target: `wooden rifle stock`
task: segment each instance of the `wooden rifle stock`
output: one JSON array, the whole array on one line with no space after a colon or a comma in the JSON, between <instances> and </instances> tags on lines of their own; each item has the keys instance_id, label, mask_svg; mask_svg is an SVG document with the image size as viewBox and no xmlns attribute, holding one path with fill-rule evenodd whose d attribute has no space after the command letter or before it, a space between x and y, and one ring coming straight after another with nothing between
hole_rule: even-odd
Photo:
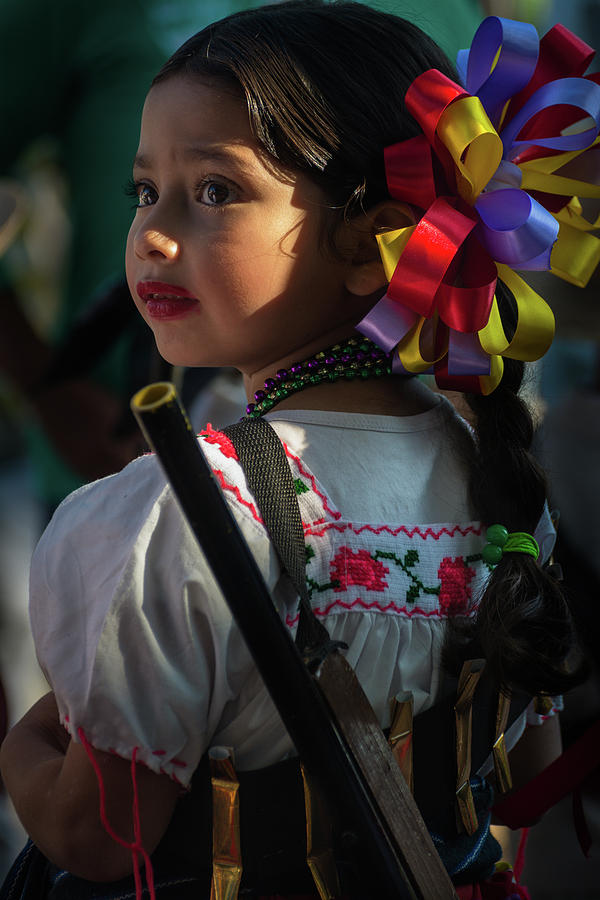
<instances>
[{"instance_id":1,"label":"wooden rifle stock","mask_svg":"<svg viewBox=\"0 0 600 900\"><path fill-rule=\"evenodd\" d=\"M160 381L137 392L130 405L150 446L155 451L188 522L212 570L273 701L307 770L317 777L330 798L358 834L373 887L372 898L386 900L451 900L457 896L373 713L351 668L337 651L329 655L316 677L311 675L274 606L268 588L181 407L173 384ZM349 722L340 722L339 713L344 720L349 709L356 713Z\"/></svg>"}]
</instances>

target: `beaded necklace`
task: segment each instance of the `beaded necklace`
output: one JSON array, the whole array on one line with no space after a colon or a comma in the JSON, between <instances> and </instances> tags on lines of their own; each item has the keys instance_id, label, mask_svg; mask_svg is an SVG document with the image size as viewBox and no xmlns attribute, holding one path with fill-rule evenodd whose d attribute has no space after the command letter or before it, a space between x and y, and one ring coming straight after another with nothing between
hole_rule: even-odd
<instances>
[{"instance_id":1,"label":"beaded necklace","mask_svg":"<svg viewBox=\"0 0 600 900\"><path fill-rule=\"evenodd\" d=\"M267 378L264 383L264 388L255 392L254 397L255 402L249 403L246 409L246 415L250 418L257 418L267 412L279 402L292 394L323 382L334 382L341 378L347 379L377 377L391 374L391 356L387 354L368 339L351 337L325 350L319 352L309 359L292 365L287 369L279 369L273 377Z\"/></svg>"}]
</instances>

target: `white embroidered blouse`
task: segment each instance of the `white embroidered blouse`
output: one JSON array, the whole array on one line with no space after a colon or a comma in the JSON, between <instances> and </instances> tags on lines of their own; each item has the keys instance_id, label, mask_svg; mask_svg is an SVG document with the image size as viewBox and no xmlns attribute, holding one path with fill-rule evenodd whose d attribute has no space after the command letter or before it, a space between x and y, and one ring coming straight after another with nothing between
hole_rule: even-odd
<instances>
[{"instance_id":1,"label":"white embroidered blouse","mask_svg":"<svg viewBox=\"0 0 600 900\"><path fill-rule=\"evenodd\" d=\"M270 765L295 751L200 550L183 517L155 457L149 454L131 463L120 473L85 486L66 499L53 517L34 554L31 576L31 620L40 663L56 695L62 722L76 741L81 728L94 746L130 758L133 752L155 772L165 772L186 786L206 749L212 745L232 746L240 771ZM440 398L429 412L403 418L315 411L274 412L268 416L285 445L302 514L308 555L307 576L313 607L333 637L349 644L347 655L384 727L388 723L389 700L401 691L413 691L416 714L434 703L440 682L440 653L447 617L472 614L489 572L480 555L485 540L481 525L469 513L460 446L469 433L448 402ZM280 613L293 634L297 621L297 596L276 557L232 446L225 436L208 428L201 438L203 448L258 563ZM555 534L546 515L535 532L545 557L550 554Z\"/></svg>"}]
</instances>

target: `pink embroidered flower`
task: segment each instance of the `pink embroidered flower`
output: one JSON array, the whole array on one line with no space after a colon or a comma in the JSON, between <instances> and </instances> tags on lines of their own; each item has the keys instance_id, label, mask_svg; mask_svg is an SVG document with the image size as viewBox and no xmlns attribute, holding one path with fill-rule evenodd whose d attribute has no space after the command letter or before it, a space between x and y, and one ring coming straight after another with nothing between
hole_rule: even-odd
<instances>
[{"instance_id":1,"label":"pink embroidered flower","mask_svg":"<svg viewBox=\"0 0 600 900\"><path fill-rule=\"evenodd\" d=\"M384 591L388 586L384 576L389 574L389 569L380 562L372 557L367 550L360 550L353 552L348 546L343 546L330 564L330 575L331 581L336 581L340 584L334 588L334 592L346 591L349 585L361 585L373 591Z\"/></svg>"},{"instance_id":2,"label":"pink embroidered flower","mask_svg":"<svg viewBox=\"0 0 600 900\"><path fill-rule=\"evenodd\" d=\"M201 436L210 444L218 444L220 451L224 456L237 460L238 456L232 443L226 435L218 431L213 429L210 423L208 423L205 430L201 432Z\"/></svg>"},{"instance_id":3,"label":"pink embroidered flower","mask_svg":"<svg viewBox=\"0 0 600 900\"><path fill-rule=\"evenodd\" d=\"M467 613L472 594L470 583L476 571L467 565L462 557L451 558L446 556L442 561L438 570L438 577L441 582L439 597L440 610L450 615L462 614Z\"/></svg>"}]
</instances>

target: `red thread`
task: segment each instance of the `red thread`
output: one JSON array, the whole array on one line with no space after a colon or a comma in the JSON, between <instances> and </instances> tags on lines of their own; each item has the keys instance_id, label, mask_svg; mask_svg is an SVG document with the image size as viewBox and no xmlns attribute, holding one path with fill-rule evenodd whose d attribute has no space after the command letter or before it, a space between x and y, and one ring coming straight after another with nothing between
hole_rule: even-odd
<instances>
[{"instance_id":1,"label":"red thread","mask_svg":"<svg viewBox=\"0 0 600 900\"><path fill-rule=\"evenodd\" d=\"M346 610L350 611L357 606L367 610L375 609L380 612L385 613L391 610L396 613L409 618L416 616L427 618L436 618L440 619L448 617L439 609L427 611L419 607L415 607L410 609L405 606L399 607L392 601L385 606L376 601L368 603L360 598L358 598L349 604L340 599L335 600L323 609L312 609L315 615L323 617L327 615L335 607L341 607ZM286 618L286 623L289 627L293 627L298 621L299 615L292 617L288 615ZM468 612L471 614L475 612L475 607Z\"/></svg>"},{"instance_id":2,"label":"red thread","mask_svg":"<svg viewBox=\"0 0 600 900\"><path fill-rule=\"evenodd\" d=\"M233 493L240 504L248 508L257 522L264 526L264 521L260 516L255 506L250 502L243 498L238 487L226 481L225 477L222 471L216 469L212 469L219 482L223 490L227 490Z\"/></svg>"},{"instance_id":3,"label":"red thread","mask_svg":"<svg viewBox=\"0 0 600 900\"><path fill-rule=\"evenodd\" d=\"M325 524L321 531L313 530L314 524L321 524L317 522L305 529L305 535L322 536L327 531L332 529L342 532L349 530L356 534L360 533L365 530L375 534L386 532L394 536L403 533L412 539L416 534L424 540L432 536L437 542L443 534L454 537L457 532L464 536L470 534L481 535L482 527L467 526L464 530L459 524L449 529L445 526L436 532L430 526L423 532L418 525L411 529L404 525L394 528L387 525L375 526L368 524L355 525L351 522L341 523L330 522Z\"/></svg>"},{"instance_id":4,"label":"red thread","mask_svg":"<svg viewBox=\"0 0 600 900\"><path fill-rule=\"evenodd\" d=\"M291 452L285 442L282 442L286 455L295 462L300 474L304 475L311 483L313 490L321 500L324 508L333 518L337 519L341 518L341 513L329 506L329 500L325 493L319 490L316 479L312 474L303 464L299 457Z\"/></svg>"},{"instance_id":5,"label":"red thread","mask_svg":"<svg viewBox=\"0 0 600 900\"><path fill-rule=\"evenodd\" d=\"M378 560L374 559L367 549L353 551L350 547L342 546L330 564L330 579L339 583L333 590L337 592L347 591L350 585L361 585L372 591L382 592L389 587L384 577L389 574L389 568L385 566Z\"/></svg>"},{"instance_id":6,"label":"red thread","mask_svg":"<svg viewBox=\"0 0 600 900\"><path fill-rule=\"evenodd\" d=\"M93 748L81 727L78 727L77 733L93 768L98 782L99 795L100 818L103 827L112 840L131 851L132 856L134 880L136 889L136 900L142 900L142 887L139 866L138 854L141 854L145 865L146 879L150 895L150 900L156 900L152 865L149 855L143 846L141 839L141 830L137 781L136 763L137 747L133 748L131 763L131 772L133 792L133 799L132 810L134 830L134 842L129 842L123 839L114 831L108 819L106 809L106 793L101 771L93 752Z\"/></svg>"},{"instance_id":7,"label":"red thread","mask_svg":"<svg viewBox=\"0 0 600 900\"><path fill-rule=\"evenodd\" d=\"M211 424L207 422L206 429L200 432L200 436L209 444L216 444L223 455L234 460L238 460L238 456L236 452L233 444L229 438L223 433L217 430L213 429Z\"/></svg>"},{"instance_id":8,"label":"red thread","mask_svg":"<svg viewBox=\"0 0 600 900\"><path fill-rule=\"evenodd\" d=\"M463 614L467 612L468 604L472 597L470 583L476 572L464 562L463 558L459 556L453 559L449 557L444 557L438 569L438 577L441 583L439 595L439 603L440 609L450 615Z\"/></svg>"}]
</instances>

